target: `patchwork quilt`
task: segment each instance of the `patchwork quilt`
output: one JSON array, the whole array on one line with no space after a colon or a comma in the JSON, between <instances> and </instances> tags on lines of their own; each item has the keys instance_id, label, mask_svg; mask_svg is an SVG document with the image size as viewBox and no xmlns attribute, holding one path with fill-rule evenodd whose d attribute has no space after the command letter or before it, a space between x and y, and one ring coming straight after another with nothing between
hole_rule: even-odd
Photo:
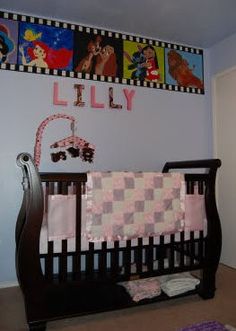
<instances>
[{"instance_id":1,"label":"patchwork quilt","mask_svg":"<svg viewBox=\"0 0 236 331\"><path fill-rule=\"evenodd\" d=\"M180 173L137 172L89 172L88 177L86 191L87 196L86 213L86 228L85 235L89 241L103 241L126 240L135 238L174 233L184 230L185 196L185 188L184 175Z\"/></svg>"}]
</instances>

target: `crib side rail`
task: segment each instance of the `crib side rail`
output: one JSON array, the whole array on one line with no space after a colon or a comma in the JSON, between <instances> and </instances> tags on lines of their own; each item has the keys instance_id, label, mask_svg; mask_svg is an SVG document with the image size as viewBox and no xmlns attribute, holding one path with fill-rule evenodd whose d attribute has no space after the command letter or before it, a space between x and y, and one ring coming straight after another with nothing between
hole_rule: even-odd
<instances>
[{"instance_id":1,"label":"crib side rail","mask_svg":"<svg viewBox=\"0 0 236 331\"><path fill-rule=\"evenodd\" d=\"M40 172L40 178L42 182L72 182L85 183L87 180L87 174L85 173L75 173L57 172L50 172L48 173Z\"/></svg>"},{"instance_id":2,"label":"crib side rail","mask_svg":"<svg viewBox=\"0 0 236 331\"><path fill-rule=\"evenodd\" d=\"M180 161L176 161L166 162L163 168L162 172L167 172L172 169L195 169L200 168L205 169L209 169L209 171L216 171L221 165L221 161L218 159L206 159L202 160L194 160Z\"/></svg>"}]
</instances>

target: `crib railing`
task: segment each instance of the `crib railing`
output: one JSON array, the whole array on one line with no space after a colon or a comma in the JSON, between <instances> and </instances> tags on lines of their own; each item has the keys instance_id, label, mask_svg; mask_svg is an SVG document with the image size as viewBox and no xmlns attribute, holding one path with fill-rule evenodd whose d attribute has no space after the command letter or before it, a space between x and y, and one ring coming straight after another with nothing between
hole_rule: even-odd
<instances>
[{"instance_id":1,"label":"crib railing","mask_svg":"<svg viewBox=\"0 0 236 331\"><path fill-rule=\"evenodd\" d=\"M82 247L81 243L82 205L82 196L84 192L84 187L87 178L86 174L77 174L55 173L45 174L41 173L40 177L44 187L45 194L62 194L67 195L71 188L76 196L76 236L73 250L68 250L68 240L61 240L61 252L55 252L53 241L47 241L47 253L40 254L40 258L43 275L47 281L54 282L66 282L70 280L111 280L115 282L132 279L149 277L189 270L201 269L204 265L205 249L206 239L204 235L204 231L192 231L188 233L183 232L169 235L121 241L96 243L88 242L86 248ZM189 174L185 176L186 178L186 193L192 194L197 190L198 194L205 194L208 175L204 174Z\"/></svg>"},{"instance_id":2,"label":"crib railing","mask_svg":"<svg viewBox=\"0 0 236 331\"><path fill-rule=\"evenodd\" d=\"M49 242L49 250L47 254L40 254L43 273L46 279L50 281L65 282L72 280L107 280L118 281L142 278L199 269L204 266L205 239L201 230L196 238L196 232L191 231L189 240L184 238L184 232L180 234L180 241L175 239L175 235L170 235L170 241L165 243L165 237L160 235L159 243L155 244L152 242L157 238L149 237L148 240L149 244L143 244L143 239L139 237L137 245L132 245L131 240L126 241L126 245L120 247L119 242L114 242L113 247L107 247L107 241L100 244L101 248L95 248L95 243L90 243L88 250L84 251L79 250L72 252L68 252L66 240L62 240L62 251L59 253L53 253L53 242Z\"/></svg>"}]
</instances>

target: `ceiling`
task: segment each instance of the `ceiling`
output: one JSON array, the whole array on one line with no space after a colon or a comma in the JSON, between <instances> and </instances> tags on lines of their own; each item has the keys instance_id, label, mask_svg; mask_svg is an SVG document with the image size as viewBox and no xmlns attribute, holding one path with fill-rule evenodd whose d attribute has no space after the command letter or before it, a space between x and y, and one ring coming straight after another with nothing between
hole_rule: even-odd
<instances>
[{"instance_id":1,"label":"ceiling","mask_svg":"<svg viewBox=\"0 0 236 331\"><path fill-rule=\"evenodd\" d=\"M0 10L25 14L29 14L38 17L43 17L95 27L99 27L113 31L120 31L140 36L147 37L164 41L169 41L202 48L208 48L236 32L236 0L0 0Z\"/></svg>"}]
</instances>

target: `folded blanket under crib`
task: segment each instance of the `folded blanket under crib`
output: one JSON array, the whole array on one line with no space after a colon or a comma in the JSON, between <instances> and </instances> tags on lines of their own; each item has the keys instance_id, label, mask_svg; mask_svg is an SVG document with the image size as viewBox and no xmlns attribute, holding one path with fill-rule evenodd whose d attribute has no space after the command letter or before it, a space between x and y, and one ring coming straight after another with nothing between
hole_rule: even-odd
<instances>
[{"instance_id":1,"label":"folded blanket under crib","mask_svg":"<svg viewBox=\"0 0 236 331\"><path fill-rule=\"evenodd\" d=\"M175 296L195 289L196 287L200 282L200 280L194 277L189 273L188 272L186 273L176 274L164 276L162 276L158 278L160 283L161 290L166 293L169 297Z\"/></svg>"},{"instance_id":2,"label":"folded blanket under crib","mask_svg":"<svg viewBox=\"0 0 236 331\"><path fill-rule=\"evenodd\" d=\"M132 300L136 302L140 301L144 299L150 299L160 295L162 291L170 297L179 295L189 291L193 291L200 282L200 280L194 277L188 272L184 272L177 274L162 276L152 277L141 279L134 280L130 281L120 282L119 284L125 288L132 298Z\"/></svg>"},{"instance_id":3,"label":"folded blanket under crib","mask_svg":"<svg viewBox=\"0 0 236 331\"><path fill-rule=\"evenodd\" d=\"M131 296L133 301L138 302L144 299L150 299L157 296L161 294L161 290L160 283L158 279L158 277L149 277L149 278L124 282L118 283L122 286L123 286L130 295Z\"/></svg>"}]
</instances>

